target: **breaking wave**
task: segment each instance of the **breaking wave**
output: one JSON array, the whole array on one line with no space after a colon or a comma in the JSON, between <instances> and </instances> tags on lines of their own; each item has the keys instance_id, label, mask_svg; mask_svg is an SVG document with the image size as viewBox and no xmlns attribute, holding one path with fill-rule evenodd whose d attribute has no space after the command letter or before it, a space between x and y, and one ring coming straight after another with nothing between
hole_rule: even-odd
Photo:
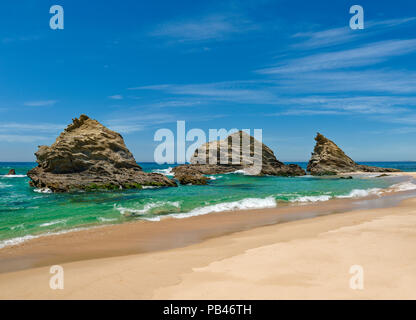
<instances>
[{"instance_id":1,"label":"breaking wave","mask_svg":"<svg viewBox=\"0 0 416 320\"><path fill-rule=\"evenodd\" d=\"M248 198L236 201L231 202L227 202L201 207L194 209L189 212L185 213L174 214L168 215L175 218L184 218L194 216L203 215L214 212L232 211L237 210L252 209L271 208L276 207L277 203L274 197L268 197L263 199L259 198Z\"/></svg>"},{"instance_id":2,"label":"breaking wave","mask_svg":"<svg viewBox=\"0 0 416 320\"><path fill-rule=\"evenodd\" d=\"M300 203L307 202L314 202L327 201L331 199L332 197L328 195L321 195L317 196L301 196L290 200L290 202L302 202Z\"/></svg>"},{"instance_id":3,"label":"breaking wave","mask_svg":"<svg viewBox=\"0 0 416 320\"><path fill-rule=\"evenodd\" d=\"M415 184L411 182L404 182L396 184L395 184L391 186L391 189L396 192L405 191L416 190L416 184Z\"/></svg>"},{"instance_id":4,"label":"breaking wave","mask_svg":"<svg viewBox=\"0 0 416 320\"><path fill-rule=\"evenodd\" d=\"M38 189L33 189L34 192L41 193L46 193L44 194L48 193L52 193L52 190L48 188L36 188Z\"/></svg>"},{"instance_id":5,"label":"breaking wave","mask_svg":"<svg viewBox=\"0 0 416 320\"><path fill-rule=\"evenodd\" d=\"M153 171L154 173L158 173L162 174L166 176L174 176L174 172L172 171L172 167L170 167L166 169L154 169Z\"/></svg>"},{"instance_id":6,"label":"breaking wave","mask_svg":"<svg viewBox=\"0 0 416 320\"><path fill-rule=\"evenodd\" d=\"M164 207L173 207L180 208L180 202L178 201L173 202L167 201L157 201L159 202L154 202L143 205L145 206L141 209L130 208L120 207L114 204L114 208L119 211L122 215L128 216L143 215L150 213L152 209Z\"/></svg>"}]
</instances>

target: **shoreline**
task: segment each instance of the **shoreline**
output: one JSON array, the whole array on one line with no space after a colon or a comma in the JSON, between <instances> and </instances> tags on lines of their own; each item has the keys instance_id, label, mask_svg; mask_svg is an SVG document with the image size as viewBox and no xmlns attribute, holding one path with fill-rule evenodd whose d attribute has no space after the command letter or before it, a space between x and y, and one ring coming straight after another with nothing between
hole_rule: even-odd
<instances>
[{"instance_id":1,"label":"shoreline","mask_svg":"<svg viewBox=\"0 0 416 320\"><path fill-rule=\"evenodd\" d=\"M142 221L134 221L122 224L96 226L79 230L70 230L61 232L57 234L42 235L16 245L0 248L0 273L4 273L62 263L147 253L184 247L205 241L209 239L264 226L285 223L291 221L300 220L358 210L390 207L394 207L401 201L416 195L416 191L386 193L380 197L372 196L358 198L336 199L315 203L287 204L274 208L214 212L204 215L189 217L182 219L167 218L158 222ZM398 176L409 176L415 178L416 173L392 174Z\"/></svg>"}]
</instances>

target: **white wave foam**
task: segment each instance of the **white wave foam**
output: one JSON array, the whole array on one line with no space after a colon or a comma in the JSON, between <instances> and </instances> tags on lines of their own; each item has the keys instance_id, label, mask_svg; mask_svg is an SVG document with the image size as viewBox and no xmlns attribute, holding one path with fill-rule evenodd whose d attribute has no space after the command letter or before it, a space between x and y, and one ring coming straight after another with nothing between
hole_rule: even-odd
<instances>
[{"instance_id":1,"label":"white wave foam","mask_svg":"<svg viewBox=\"0 0 416 320\"><path fill-rule=\"evenodd\" d=\"M39 193L46 193L44 194L48 193L52 193L52 190L48 188L36 188L38 189L34 189L33 191Z\"/></svg>"},{"instance_id":2,"label":"white wave foam","mask_svg":"<svg viewBox=\"0 0 416 320\"><path fill-rule=\"evenodd\" d=\"M165 206L173 206L179 208L180 206L180 202L178 201L173 202L167 201L160 201L156 202L150 203L144 205L143 209L139 209L129 208L119 207L116 205L114 205L114 208L119 211L122 215L128 215L126 216L133 215L143 215L149 213L152 209Z\"/></svg>"},{"instance_id":3,"label":"white wave foam","mask_svg":"<svg viewBox=\"0 0 416 320\"><path fill-rule=\"evenodd\" d=\"M140 219L154 222L159 222L161 220L160 216L157 216L153 217L144 217Z\"/></svg>"},{"instance_id":4,"label":"white wave foam","mask_svg":"<svg viewBox=\"0 0 416 320\"><path fill-rule=\"evenodd\" d=\"M353 190L349 193L350 194L337 196L337 198L354 198L365 197L371 195L381 195L382 191L382 189L378 188L372 188L370 189L365 190L363 189L355 189Z\"/></svg>"},{"instance_id":5,"label":"white wave foam","mask_svg":"<svg viewBox=\"0 0 416 320\"><path fill-rule=\"evenodd\" d=\"M64 223L67 221L65 220L55 220L57 221L53 221L46 223L44 223L39 225L40 227L44 227L58 224Z\"/></svg>"},{"instance_id":6,"label":"white wave foam","mask_svg":"<svg viewBox=\"0 0 416 320\"><path fill-rule=\"evenodd\" d=\"M0 183L0 189L11 187L11 185L4 184Z\"/></svg>"},{"instance_id":7,"label":"white wave foam","mask_svg":"<svg viewBox=\"0 0 416 320\"><path fill-rule=\"evenodd\" d=\"M248 173L243 169L239 169L241 170L238 170L231 172L225 174L239 174L248 175Z\"/></svg>"},{"instance_id":8,"label":"white wave foam","mask_svg":"<svg viewBox=\"0 0 416 320\"><path fill-rule=\"evenodd\" d=\"M75 228L67 230L63 230L58 232L49 232L37 235L28 235L0 241L0 249L4 248L5 247L17 245L29 240L44 237L58 235L85 230L96 229L94 228L98 228L101 226L97 226L93 227L85 227Z\"/></svg>"},{"instance_id":9,"label":"white wave foam","mask_svg":"<svg viewBox=\"0 0 416 320\"><path fill-rule=\"evenodd\" d=\"M24 224L20 224L18 225L12 226L11 225L10 230L23 229L24 229Z\"/></svg>"},{"instance_id":10,"label":"white wave foam","mask_svg":"<svg viewBox=\"0 0 416 320\"><path fill-rule=\"evenodd\" d=\"M172 167L170 167L166 169L154 169L153 171L154 173L158 173L162 174L166 176L173 176L174 174L172 170Z\"/></svg>"},{"instance_id":11,"label":"white wave foam","mask_svg":"<svg viewBox=\"0 0 416 320\"><path fill-rule=\"evenodd\" d=\"M211 180L216 180L222 178L222 176L214 176L210 175L212 176L206 176Z\"/></svg>"},{"instance_id":12,"label":"white wave foam","mask_svg":"<svg viewBox=\"0 0 416 320\"><path fill-rule=\"evenodd\" d=\"M2 177L7 178L23 178L28 176L26 175L2 175Z\"/></svg>"},{"instance_id":13,"label":"white wave foam","mask_svg":"<svg viewBox=\"0 0 416 320\"><path fill-rule=\"evenodd\" d=\"M27 235L26 236L13 238L11 239L0 241L0 249L4 248L4 247L16 245L20 244L28 240L34 239L38 237L37 236Z\"/></svg>"},{"instance_id":14,"label":"white wave foam","mask_svg":"<svg viewBox=\"0 0 416 320\"><path fill-rule=\"evenodd\" d=\"M268 197L263 199L259 198L248 198L236 201L230 202L226 202L208 206L196 208L186 213L172 214L168 215L175 218L185 218L193 216L203 215L214 212L218 212L238 210L251 209L271 208L276 207L276 201L274 197Z\"/></svg>"},{"instance_id":15,"label":"white wave foam","mask_svg":"<svg viewBox=\"0 0 416 320\"><path fill-rule=\"evenodd\" d=\"M114 218L109 218L99 217L97 219L102 222L110 222L118 220Z\"/></svg>"},{"instance_id":16,"label":"white wave foam","mask_svg":"<svg viewBox=\"0 0 416 320\"><path fill-rule=\"evenodd\" d=\"M331 196L327 195L321 195L317 196L301 196L290 200L290 202L303 202L301 203L308 202L312 202L327 201L331 199Z\"/></svg>"},{"instance_id":17,"label":"white wave foam","mask_svg":"<svg viewBox=\"0 0 416 320\"><path fill-rule=\"evenodd\" d=\"M406 191L415 190L416 188L416 184L415 184L411 182L403 182L401 183L395 184L391 186L391 189L396 192Z\"/></svg>"}]
</instances>

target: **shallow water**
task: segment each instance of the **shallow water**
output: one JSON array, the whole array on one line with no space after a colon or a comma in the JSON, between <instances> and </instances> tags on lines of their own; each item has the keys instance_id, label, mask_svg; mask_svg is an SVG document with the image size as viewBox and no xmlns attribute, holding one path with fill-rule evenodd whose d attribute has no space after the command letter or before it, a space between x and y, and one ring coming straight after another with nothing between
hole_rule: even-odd
<instances>
[{"instance_id":1,"label":"shallow water","mask_svg":"<svg viewBox=\"0 0 416 320\"><path fill-rule=\"evenodd\" d=\"M20 242L35 236L106 224L112 224L135 220L145 220L158 221L161 217L169 215L175 218L184 218L190 216L230 210L275 207L287 202L306 202L326 201L333 198L357 198L379 193L380 189L385 188L397 183L397 179L360 177L350 180L306 176L290 178L278 177L254 177L241 174L228 174L214 175L208 186L180 186L176 188L157 188L153 189L62 194L42 193L36 191L28 185L27 171L36 165L34 163L0 163L0 247ZM398 168L404 171L416 171L416 162L390 162L388 163L366 163L364 164ZM169 165L161 166L151 163L140 164L144 170L169 174ZM13 167L16 171L16 176L6 178L5 174ZM410 189L416 186L402 181L401 188ZM299 163L304 169L307 163Z\"/></svg>"}]
</instances>

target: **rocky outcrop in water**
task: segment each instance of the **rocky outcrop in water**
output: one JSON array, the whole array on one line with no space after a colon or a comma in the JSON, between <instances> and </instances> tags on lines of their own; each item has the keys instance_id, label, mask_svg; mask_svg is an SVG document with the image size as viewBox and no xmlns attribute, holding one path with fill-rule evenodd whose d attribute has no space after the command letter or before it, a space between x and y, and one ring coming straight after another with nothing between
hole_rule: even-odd
<instances>
[{"instance_id":1,"label":"rocky outcrop in water","mask_svg":"<svg viewBox=\"0 0 416 320\"><path fill-rule=\"evenodd\" d=\"M10 169L8 173L6 174L9 175L16 175L15 169Z\"/></svg>"},{"instance_id":2,"label":"rocky outcrop in water","mask_svg":"<svg viewBox=\"0 0 416 320\"><path fill-rule=\"evenodd\" d=\"M206 185L210 179L207 177L201 174L193 172L188 172L190 173L184 172L180 172L179 174L175 175L175 178L183 185Z\"/></svg>"},{"instance_id":3,"label":"rocky outcrop in water","mask_svg":"<svg viewBox=\"0 0 416 320\"><path fill-rule=\"evenodd\" d=\"M73 119L73 123L65 129L51 146L40 146L36 154L38 166L28 172L31 186L39 188L47 188L55 192L65 192L75 190L88 190L105 189L109 190L122 189L139 189L143 186L177 186L174 181L160 174L143 172L131 153L127 148L121 135L107 128L98 122L82 114L79 119Z\"/></svg>"},{"instance_id":4,"label":"rocky outcrop in water","mask_svg":"<svg viewBox=\"0 0 416 320\"><path fill-rule=\"evenodd\" d=\"M315 139L316 143L312 156L308 164L307 169L312 175L333 175L352 172L401 172L398 169L384 168L362 165L360 165L355 162L342 151L335 143L319 133L318 133Z\"/></svg>"},{"instance_id":5,"label":"rocky outcrop in water","mask_svg":"<svg viewBox=\"0 0 416 320\"><path fill-rule=\"evenodd\" d=\"M293 164L287 165L277 160L272 150L243 131L240 131L228 136L225 140L208 142L197 149L190 161L192 163L178 166L173 169L176 177L185 174L203 175L206 174L220 174L234 172L238 170L243 170L246 174L261 175L286 176L298 176L305 175L305 171L300 166ZM238 160L233 162L233 154L238 156ZM261 167L253 166L254 163L260 163ZM222 163L221 159L226 160L226 164ZM239 144L234 142L239 140ZM242 151L247 150L247 152Z\"/></svg>"}]
</instances>

